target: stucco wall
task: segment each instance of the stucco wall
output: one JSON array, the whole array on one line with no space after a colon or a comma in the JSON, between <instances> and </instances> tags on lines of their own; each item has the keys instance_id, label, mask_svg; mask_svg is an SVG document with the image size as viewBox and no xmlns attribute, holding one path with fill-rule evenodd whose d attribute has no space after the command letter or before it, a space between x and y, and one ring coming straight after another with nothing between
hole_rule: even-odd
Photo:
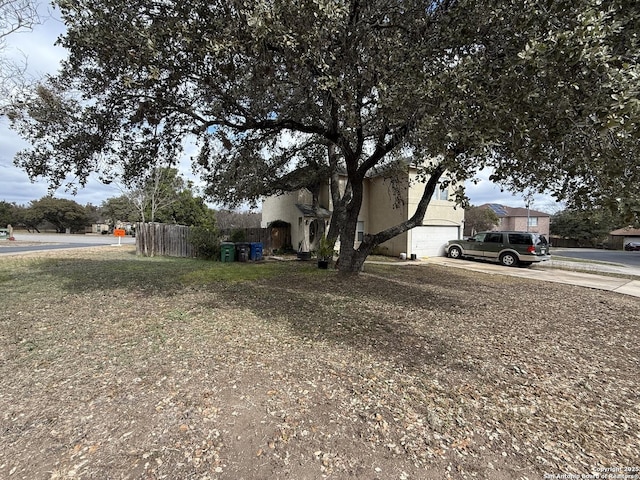
<instances>
[{"instance_id":1,"label":"stucco wall","mask_svg":"<svg viewBox=\"0 0 640 480\"><path fill-rule=\"evenodd\" d=\"M442 226L453 225L457 226L462 224L464 219L464 210L460 207L455 207L454 197L452 193L454 186L448 186L448 200L432 199L429 204L423 221L423 225L435 225ZM410 216L414 214L427 184L419 181L416 177L415 172L411 172L410 176L411 182L411 186L409 193L408 215Z\"/></svg>"},{"instance_id":2,"label":"stucco wall","mask_svg":"<svg viewBox=\"0 0 640 480\"><path fill-rule=\"evenodd\" d=\"M296 204L311 204L312 200L312 194L307 190L300 190L295 192L287 193L281 195L268 197L263 202L261 227L265 228L272 222L280 220L291 224L291 240L293 248L297 249L299 244L303 241L305 232L305 223L301 212L296 206Z\"/></svg>"},{"instance_id":3,"label":"stucco wall","mask_svg":"<svg viewBox=\"0 0 640 480\"><path fill-rule=\"evenodd\" d=\"M369 187L369 197L367 205L368 211L368 223L365 223L365 232L370 233L376 233L385 229L401 223L406 218L407 206L407 194L408 184L407 180L394 182L381 176L369 179L368 183ZM407 234L403 233L380 245L380 250L390 255L398 255L402 252L406 252L407 244Z\"/></svg>"},{"instance_id":4,"label":"stucco wall","mask_svg":"<svg viewBox=\"0 0 640 480\"><path fill-rule=\"evenodd\" d=\"M426 184L417 180L415 172L411 172L409 176L410 180L392 183L391 180L378 177L370 179L370 204L375 206L375 216L370 209L369 217L371 220L366 228L367 232L374 233L400 223L414 214L418 204L423 195ZM422 224L428 226L462 226L464 218L464 210L460 207L456 208L451 192L453 187L448 187L449 200L432 199L428 207ZM408 231L382 244L380 248L387 249L387 253L394 256L403 253L410 254L411 237L412 231ZM398 193L399 198L395 198Z\"/></svg>"}]
</instances>

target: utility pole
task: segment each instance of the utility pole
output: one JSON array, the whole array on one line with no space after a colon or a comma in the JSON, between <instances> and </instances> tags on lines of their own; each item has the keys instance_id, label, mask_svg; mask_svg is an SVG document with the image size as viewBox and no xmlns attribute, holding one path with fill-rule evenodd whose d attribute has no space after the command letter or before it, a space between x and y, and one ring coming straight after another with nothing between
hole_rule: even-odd
<instances>
[{"instance_id":1,"label":"utility pole","mask_svg":"<svg viewBox=\"0 0 640 480\"><path fill-rule=\"evenodd\" d=\"M533 193L529 192L524 196L525 200L525 204L527 209L527 222L526 231L529 232L530 224L530 207L532 202L533 202L532 198L532 194Z\"/></svg>"}]
</instances>

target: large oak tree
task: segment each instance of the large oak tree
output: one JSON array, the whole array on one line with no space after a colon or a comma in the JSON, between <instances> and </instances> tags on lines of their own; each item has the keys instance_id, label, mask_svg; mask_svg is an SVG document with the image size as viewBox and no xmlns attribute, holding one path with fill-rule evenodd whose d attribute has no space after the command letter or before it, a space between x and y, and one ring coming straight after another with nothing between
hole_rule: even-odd
<instances>
[{"instance_id":1,"label":"large oak tree","mask_svg":"<svg viewBox=\"0 0 640 480\"><path fill-rule=\"evenodd\" d=\"M13 112L14 127L34 144L16 158L30 175L48 177L55 186L71 174L82 183L93 170L108 175L114 165L134 177L156 158L175 160L186 137L196 137L201 150L194 160L208 181L210 196L232 204L283 191L330 182L334 213L329 236L341 238L340 267L345 272L358 271L370 251L378 244L421 223L437 181L464 181L486 166L495 169L494 179L512 188L546 190L579 204L624 194L640 183L638 160L638 102L640 6L632 0L431 0L211 0L132 0L60 0L59 5L68 30L61 42L71 53L60 74L41 86L28 104ZM390 167L399 157L409 157L422 174L427 188L414 216L397 226L366 236L356 251L353 246L365 179L371 172ZM338 189L338 175L347 175L347 189Z\"/></svg>"},{"instance_id":2,"label":"large oak tree","mask_svg":"<svg viewBox=\"0 0 640 480\"><path fill-rule=\"evenodd\" d=\"M31 224L36 226L43 221L47 221L53 225L58 233L73 232L83 232L84 228L89 224L87 210L76 202L71 200L57 198L50 196L45 196L38 200L31 201L29 206L24 214L27 225Z\"/></svg>"}]
</instances>

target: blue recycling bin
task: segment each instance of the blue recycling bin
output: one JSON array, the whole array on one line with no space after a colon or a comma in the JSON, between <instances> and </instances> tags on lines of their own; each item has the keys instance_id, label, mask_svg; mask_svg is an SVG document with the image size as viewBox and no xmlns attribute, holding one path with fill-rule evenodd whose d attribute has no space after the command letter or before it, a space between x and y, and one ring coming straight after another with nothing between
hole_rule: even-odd
<instances>
[{"instance_id":1,"label":"blue recycling bin","mask_svg":"<svg viewBox=\"0 0 640 480\"><path fill-rule=\"evenodd\" d=\"M259 261L263 259L263 244L260 242L251 242L250 245L250 259L253 261Z\"/></svg>"}]
</instances>

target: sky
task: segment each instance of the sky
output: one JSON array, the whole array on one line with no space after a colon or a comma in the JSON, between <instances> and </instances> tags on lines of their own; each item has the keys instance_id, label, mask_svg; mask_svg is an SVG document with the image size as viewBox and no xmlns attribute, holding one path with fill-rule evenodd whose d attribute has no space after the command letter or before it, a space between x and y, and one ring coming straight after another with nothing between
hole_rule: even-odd
<instances>
[{"instance_id":1,"label":"sky","mask_svg":"<svg viewBox=\"0 0 640 480\"><path fill-rule=\"evenodd\" d=\"M60 63L66 56L66 50L54 44L57 38L64 33L64 25L57 18L55 12L48 12L45 5L42 13L48 17L43 24L36 26L33 31L15 33L7 38L7 48L2 54L20 59L25 55L30 76L37 78L43 75L56 73ZM0 200L26 206L30 201L39 199L49 194L47 182L41 179L31 182L26 172L13 165L13 158L18 151L28 146L18 135L9 128L7 120L0 117ZM513 207L525 207L524 195L515 195L507 191L502 191L500 187L488 180L491 171L482 171L477 177L481 180L475 185L470 183L466 186L467 194L474 206L486 203L496 203ZM84 188L79 188L75 195L62 189L53 192L54 196L73 200L82 205L88 204L99 205L108 198L122 195L117 185L105 185L98 181L96 177L91 177ZM553 213L562 209L549 195L535 195L530 207L535 210ZM195 181L186 160L181 167L181 173L186 177Z\"/></svg>"}]
</instances>

